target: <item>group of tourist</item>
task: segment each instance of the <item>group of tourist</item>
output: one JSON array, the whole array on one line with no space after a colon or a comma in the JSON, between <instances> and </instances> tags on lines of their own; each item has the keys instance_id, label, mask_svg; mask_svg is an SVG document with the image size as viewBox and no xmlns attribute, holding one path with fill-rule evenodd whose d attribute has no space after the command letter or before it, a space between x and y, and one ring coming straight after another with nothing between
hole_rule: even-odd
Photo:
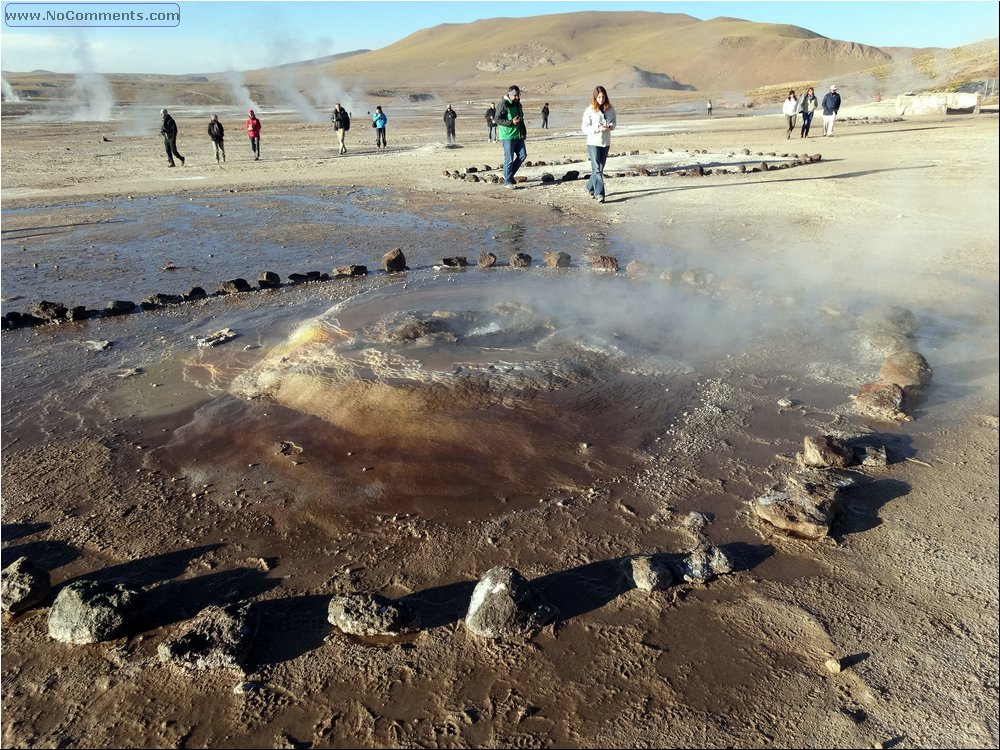
<instances>
[{"instance_id":1,"label":"group of tourist","mask_svg":"<svg viewBox=\"0 0 1000 750\"><path fill-rule=\"evenodd\" d=\"M841 98L835 85L831 85L829 92L824 96L822 103L818 103L813 87L809 87L805 94L799 100L794 90L790 90L782 106L782 112L786 121L786 139L790 139L796 125L797 116L801 115L801 121L800 138L807 138L809 134L812 120L816 109L822 106L824 137L833 136L833 127L841 105Z\"/></svg>"},{"instance_id":2,"label":"group of tourist","mask_svg":"<svg viewBox=\"0 0 1000 750\"><path fill-rule=\"evenodd\" d=\"M527 134L519 85L511 85L498 107L492 102L485 115L489 142L499 141L504 152L503 182L507 187L517 189L515 175L527 159L526 140ZM616 113L604 86L598 86L592 91L591 101L583 114L581 129L586 136L591 172L584 190L599 203L604 203L606 195L603 175L611 144L611 133L617 125ZM830 136L842 101L834 84L819 104L811 86L800 99L790 90L782 108L786 121L786 139L790 139L799 114L802 118L800 137L807 138L815 110L822 106L825 136ZM176 149L177 125L167 110L162 109L162 131L169 167L175 167L175 156L184 166L185 160ZM347 152L345 137L351 126L350 114L337 102L331 117L341 156ZM224 127L214 113L208 125L208 133L215 147L216 162L225 162ZM375 132L376 149L387 149L386 128L388 118L380 105L371 114L371 125ZM260 159L261 123L251 108L245 126L255 161ZM449 103L443 115L447 143L455 143L457 114ZM549 106L547 102L542 109L542 128L548 128ZM708 115L713 111L710 99L707 105Z\"/></svg>"}]
</instances>

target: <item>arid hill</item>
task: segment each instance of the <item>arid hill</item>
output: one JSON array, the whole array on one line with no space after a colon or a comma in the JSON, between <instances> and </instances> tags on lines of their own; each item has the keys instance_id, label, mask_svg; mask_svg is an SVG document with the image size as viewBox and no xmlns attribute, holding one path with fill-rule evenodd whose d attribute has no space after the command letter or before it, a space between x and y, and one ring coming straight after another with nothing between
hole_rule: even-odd
<instances>
[{"instance_id":1,"label":"arid hill","mask_svg":"<svg viewBox=\"0 0 1000 750\"><path fill-rule=\"evenodd\" d=\"M790 84L822 84L836 80L845 92L897 94L906 91L952 89L968 81L998 76L998 42L996 38L954 49L879 48L825 37L797 26L759 23L723 17L703 21L684 14L609 11L569 13L523 18L493 18L465 24L445 24L421 30L385 48L344 53L265 69L181 76L122 74L104 76L119 104L230 105L252 100L262 106L294 105L304 98L325 109L340 97L474 99L495 95L514 81L536 98L575 95L601 81L616 96L674 98L769 93ZM24 100L50 100L70 97L76 76L41 71L26 73L4 72L5 79Z\"/></svg>"}]
</instances>

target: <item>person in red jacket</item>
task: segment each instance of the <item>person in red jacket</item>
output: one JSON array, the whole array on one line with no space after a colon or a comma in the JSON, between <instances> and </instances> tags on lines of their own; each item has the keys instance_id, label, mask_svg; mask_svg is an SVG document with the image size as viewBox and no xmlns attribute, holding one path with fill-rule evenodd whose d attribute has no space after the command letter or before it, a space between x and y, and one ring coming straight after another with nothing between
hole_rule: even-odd
<instances>
[{"instance_id":1,"label":"person in red jacket","mask_svg":"<svg viewBox=\"0 0 1000 750\"><path fill-rule=\"evenodd\" d=\"M255 155L254 160L259 160L260 152L260 143L261 123L251 108L248 112L248 118L246 122L246 128L250 141L252 151Z\"/></svg>"}]
</instances>

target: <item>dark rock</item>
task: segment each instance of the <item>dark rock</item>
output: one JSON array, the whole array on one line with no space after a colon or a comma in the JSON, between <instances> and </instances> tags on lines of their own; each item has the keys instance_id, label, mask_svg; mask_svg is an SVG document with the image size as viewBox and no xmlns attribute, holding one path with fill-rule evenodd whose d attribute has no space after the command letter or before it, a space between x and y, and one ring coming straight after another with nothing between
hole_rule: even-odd
<instances>
[{"instance_id":1,"label":"dark rock","mask_svg":"<svg viewBox=\"0 0 1000 750\"><path fill-rule=\"evenodd\" d=\"M480 252L477 264L478 268L487 268L495 266L498 259L494 253L490 252Z\"/></svg>"},{"instance_id":2,"label":"dark rock","mask_svg":"<svg viewBox=\"0 0 1000 750\"><path fill-rule=\"evenodd\" d=\"M479 175L472 173L464 175L464 181L475 182L477 183L481 181Z\"/></svg>"},{"instance_id":3,"label":"dark rock","mask_svg":"<svg viewBox=\"0 0 1000 750\"><path fill-rule=\"evenodd\" d=\"M406 264L406 260L401 248L396 248L383 255L382 263L384 270L389 273L400 272L408 270Z\"/></svg>"},{"instance_id":4,"label":"dark rock","mask_svg":"<svg viewBox=\"0 0 1000 750\"><path fill-rule=\"evenodd\" d=\"M207 298L208 295L205 289L199 286L192 286L182 296L185 301L193 301Z\"/></svg>"},{"instance_id":5,"label":"dark rock","mask_svg":"<svg viewBox=\"0 0 1000 750\"><path fill-rule=\"evenodd\" d=\"M136 303L129 301L115 300L107 303L103 311L104 315L109 316L114 316L126 314L133 312L136 307Z\"/></svg>"},{"instance_id":6,"label":"dark rock","mask_svg":"<svg viewBox=\"0 0 1000 750\"><path fill-rule=\"evenodd\" d=\"M49 611L48 620L48 635L58 641L74 644L87 644L114 639L126 635L130 627L137 594L120 584L114 586L96 581L82 580L69 584L60 591Z\"/></svg>"},{"instance_id":7,"label":"dark rock","mask_svg":"<svg viewBox=\"0 0 1000 750\"><path fill-rule=\"evenodd\" d=\"M447 257L442 259L442 265L450 267L457 267L462 268L467 267L468 264L466 256L457 256L453 257Z\"/></svg>"},{"instance_id":8,"label":"dark rock","mask_svg":"<svg viewBox=\"0 0 1000 750\"><path fill-rule=\"evenodd\" d=\"M241 278L235 278L221 283L218 288L219 293L224 294L233 294L253 291L252 288L246 280Z\"/></svg>"},{"instance_id":9,"label":"dark rock","mask_svg":"<svg viewBox=\"0 0 1000 750\"><path fill-rule=\"evenodd\" d=\"M44 300L33 304L29 309L28 314L43 321L57 321L66 319L68 311L66 307L60 303L56 303Z\"/></svg>"},{"instance_id":10,"label":"dark rock","mask_svg":"<svg viewBox=\"0 0 1000 750\"><path fill-rule=\"evenodd\" d=\"M574 181L580 178L580 174L578 170L567 170L562 177L562 181Z\"/></svg>"},{"instance_id":11,"label":"dark rock","mask_svg":"<svg viewBox=\"0 0 1000 750\"><path fill-rule=\"evenodd\" d=\"M677 576L687 582L705 583L712 578L733 572L733 563L725 551L718 547L703 542L679 562L674 571Z\"/></svg>"},{"instance_id":12,"label":"dark rock","mask_svg":"<svg viewBox=\"0 0 1000 750\"><path fill-rule=\"evenodd\" d=\"M487 572L474 589L465 621L466 627L474 634L486 638L499 639L530 638L545 625L557 617L558 611L543 598L525 578L513 568L498 566Z\"/></svg>"},{"instance_id":13,"label":"dark rock","mask_svg":"<svg viewBox=\"0 0 1000 750\"><path fill-rule=\"evenodd\" d=\"M478 168L474 166L471 166L466 168L466 173L469 174L473 174L479 172Z\"/></svg>"},{"instance_id":14,"label":"dark rock","mask_svg":"<svg viewBox=\"0 0 1000 750\"><path fill-rule=\"evenodd\" d=\"M509 266L517 268L521 268L530 266L532 259L531 255L521 252L512 253L509 259Z\"/></svg>"},{"instance_id":15,"label":"dark rock","mask_svg":"<svg viewBox=\"0 0 1000 750\"><path fill-rule=\"evenodd\" d=\"M280 286L281 282L280 276L276 273L268 271L261 271L258 276L257 281L259 288L276 288Z\"/></svg>"},{"instance_id":16,"label":"dark rock","mask_svg":"<svg viewBox=\"0 0 1000 750\"><path fill-rule=\"evenodd\" d=\"M141 304L144 309L153 309L169 305L179 304L183 301L183 297L179 295L157 293L144 299Z\"/></svg>"},{"instance_id":17,"label":"dark rock","mask_svg":"<svg viewBox=\"0 0 1000 750\"><path fill-rule=\"evenodd\" d=\"M555 177L550 173L543 173L540 179L543 184L549 184L555 182Z\"/></svg>"},{"instance_id":18,"label":"dark rock","mask_svg":"<svg viewBox=\"0 0 1000 750\"><path fill-rule=\"evenodd\" d=\"M28 557L21 556L0 572L0 605L5 613L17 614L32 608L43 601L48 595L51 589L50 578L48 571L37 569Z\"/></svg>"},{"instance_id":19,"label":"dark rock","mask_svg":"<svg viewBox=\"0 0 1000 750\"><path fill-rule=\"evenodd\" d=\"M84 306L74 306L69 311L67 315L67 320L72 321L79 321L86 320L93 317L94 313L90 311Z\"/></svg>"}]
</instances>

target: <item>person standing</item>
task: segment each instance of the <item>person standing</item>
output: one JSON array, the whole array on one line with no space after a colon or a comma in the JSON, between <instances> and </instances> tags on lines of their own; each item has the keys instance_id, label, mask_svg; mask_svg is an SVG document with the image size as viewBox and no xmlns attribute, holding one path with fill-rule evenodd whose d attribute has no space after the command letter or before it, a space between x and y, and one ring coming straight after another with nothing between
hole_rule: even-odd
<instances>
[{"instance_id":1,"label":"person standing","mask_svg":"<svg viewBox=\"0 0 1000 750\"><path fill-rule=\"evenodd\" d=\"M524 122L523 109L520 100L520 88L516 85L512 85L503 99L497 114L498 135L504 150L504 183L507 187L516 188L515 175L526 159L527 155L525 143L526 135L526 126Z\"/></svg>"},{"instance_id":2,"label":"person standing","mask_svg":"<svg viewBox=\"0 0 1000 750\"><path fill-rule=\"evenodd\" d=\"M255 114L253 109L248 110L248 118L246 122L246 130L250 141L251 149L254 154L254 160L259 160L260 154L260 143L261 123Z\"/></svg>"},{"instance_id":3,"label":"person standing","mask_svg":"<svg viewBox=\"0 0 1000 750\"><path fill-rule=\"evenodd\" d=\"M587 137L587 146L591 164L591 174L586 184L587 193L601 203L605 203L605 188L603 174L611 143L611 132L616 126L616 113L611 103L606 90L603 86L598 86L593 90L591 102L583 114L581 129Z\"/></svg>"},{"instance_id":4,"label":"person standing","mask_svg":"<svg viewBox=\"0 0 1000 750\"><path fill-rule=\"evenodd\" d=\"M218 164L220 161L220 154L222 163L225 163L224 136L224 128L222 124L219 120L217 114L213 114L208 125L208 133L214 145L215 151L215 157Z\"/></svg>"},{"instance_id":5,"label":"person standing","mask_svg":"<svg viewBox=\"0 0 1000 750\"><path fill-rule=\"evenodd\" d=\"M160 110L162 120L160 132L164 139L164 144L168 160L168 167L175 167L174 157L180 160L182 167L185 163L185 158L177 151L176 141L178 133L177 125L172 117L165 108Z\"/></svg>"},{"instance_id":6,"label":"person standing","mask_svg":"<svg viewBox=\"0 0 1000 750\"><path fill-rule=\"evenodd\" d=\"M707 114L708 116L712 116L713 110L713 104L711 99L709 99L708 98L706 107L707 109Z\"/></svg>"},{"instance_id":7,"label":"person standing","mask_svg":"<svg viewBox=\"0 0 1000 750\"><path fill-rule=\"evenodd\" d=\"M802 122L800 134L800 138L804 138L808 137L813 117L818 104L813 87L809 87L799 104L799 111L802 116Z\"/></svg>"},{"instance_id":8,"label":"person standing","mask_svg":"<svg viewBox=\"0 0 1000 750\"><path fill-rule=\"evenodd\" d=\"M344 110L339 102L335 106L331 119L335 132L337 135L339 147L339 154L342 155L347 152L345 141L346 134L349 130L350 126L350 117L346 110Z\"/></svg>"},{"instance_id":9,"label":"person standing","mask_svg":"<svg viewBox=\"0 0 1000 750\"><path fill-rule=\"evenodd\" d=\"M824 137L832 136L835 121L841 105L841 98L837 91L836 85L831 85L830 90L824 97L822 101L824 134Z\"/></svg>"},{"instance_id":10,"label":"person standing","mask_svg":"<svg viewBox=\"0 0 1000 750\"><path fill-rule=\"evenodd\" d=\"M541 127L544 129L548 129L548 120L550 111L548 102L546 102L543 107L541 111L542 118L542 122Z\"/></svg>"},{"instance_id":11,"label":"person standing","mask_svg":"<svg viewBox=\"0 0 1000 750\"><path fill-rule=\"evenodd\" d=\"M796 124L796 116L799 106L798 100L795 92L791 90L788 95L782 106L782 112L786 120L786 139L790 139L791 134L795 128Z\"/></svg>"},{"instance_id":12,"label":"person standing","mask_svg":"<svg viewBox=\"0 0 1000 750\"><path fill-rule=\"evenodd\" d=\"M497 125L496 121L497 111L495 103L490 102L490 107L485 111L485 116L488 132L488 142L494 142L497 140Z\"/></svg>"},{"instance_id":13,"label":"person standing","mask_svg":"<svg viewBox=\"0 0 1000 750\"><path fill-rule=\"evenodd\" d=\"M445 110L443 118L446 128L446 139L448 143L456 143L456 129L455 125L457 117L457 113L453 109L450 103Z\"/></svg>"},{"instance_id":14,"label":"person standing","mask_svg":"<svg viewBox=\"0 0 1000 750\"><path fill-rule=\"evenodd\" d=\"M386 131L387 117L382 110L381 106L377 106L373 118L373 126L376 130L376 136L375 141L376 149L383 148L387 148L386 137Z\"/></svg>"}]
</instances>

